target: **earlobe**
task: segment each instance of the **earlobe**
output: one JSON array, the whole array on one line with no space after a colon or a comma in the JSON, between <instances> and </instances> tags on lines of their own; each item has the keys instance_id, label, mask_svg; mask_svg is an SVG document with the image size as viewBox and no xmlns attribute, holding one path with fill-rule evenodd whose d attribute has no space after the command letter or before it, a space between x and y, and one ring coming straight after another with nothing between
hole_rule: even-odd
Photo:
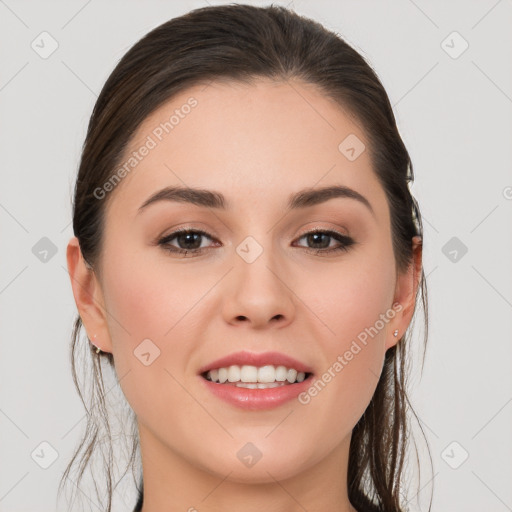
<instances>
[{"instance_id":1,"label":"earlobe","mask_svg":"<svg viewBox=\"0 0 512 512\"><path fill-rule=\"evenodd\" d=\"M106 319L106 313L101 286L93 270L87 264L82 255L78 239L74 237L69 240L66 254L68 271L70 278L72 290L76 305L84 327L90 340L95 336L94 345L98 346L103 352L111 352L111 342Z\"/></svg>"},{"instance_id":2,"label":"earlobe","mask_svg":"<svg viewBox=\"0 0 512 512\"><path fill-rule=\"evenodd\" d=\"M395 290L395 295L393 300L393 304L399 303L401 307L399 312L396 314L390 327L391 332L386 341L386 350L396 344L404 334L412 319L414 312L417 292L420 281L422 269L422 238L416 235L412 240L413 257L408 269L404 272L398 275Z\"/></svg>"},{"instance_id":3,"label":"earlobe","mask_svg":"<svg viewBox=\"0 0 512 512\"><path fill-rule=\"evenodd\" d=\"M399 329L395 329L394 331L390 332L387 333L387 335L385 343L385 351L386 351L396 345L400 340L403 334Z\"/></svg>"}]
</instances>

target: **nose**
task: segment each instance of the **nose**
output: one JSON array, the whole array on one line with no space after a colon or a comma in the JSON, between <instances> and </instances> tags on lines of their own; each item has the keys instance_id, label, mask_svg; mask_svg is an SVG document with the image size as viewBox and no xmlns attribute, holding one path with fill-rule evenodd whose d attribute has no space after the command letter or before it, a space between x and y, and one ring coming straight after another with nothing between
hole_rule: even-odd
<instances>
[{"instance_id":1,"label":"nose","mask_svg":"<svg viewBox=\"0 0 512 512\"><path fill-rule=\"evenodd\" d=\"M295 295L293 291L293 283L291 278L287 278L288 274L281 269L276 268L276 260L270 256L270 251L266 250L252 263L246 262L235 253L235 267L230 273L223 291L223 305L222 309L224 320L228 323L234 325L247 325L254 329L262 329L270 327L282 328L290 324L294 320L296 308Z\"/></svg>"}]
</instances>

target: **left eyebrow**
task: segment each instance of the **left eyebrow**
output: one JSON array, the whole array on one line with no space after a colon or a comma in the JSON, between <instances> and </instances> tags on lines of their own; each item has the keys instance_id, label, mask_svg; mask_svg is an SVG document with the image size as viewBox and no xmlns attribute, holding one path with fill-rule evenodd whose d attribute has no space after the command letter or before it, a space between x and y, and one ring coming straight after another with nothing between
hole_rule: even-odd
<instances>
[{"instance_id":1,"label":"left eyebrow","mask_svg":"<svg viewBox=\"0 0 512 512\"><path fill-rule=\"evenodd\" d=\"M346 186L338 185L333 186L328 186L320 188L306 188L290 196L287 208L292 209L310 207L327 201L334 198L346 198L353 199L360 202L369 209L374 217L375 213L369 200L358 192Z\"/></svg>"},{"instance_id":2,"label":"left eyebrow","mask_svg":"<svg viewBox=\"0 0 512 512\"><path fill-rule=\"evenodd\" d=\"M162 188L149 197L139 208L138 213L139 213L152 204L161 201L172 201L189 203L197 206L220 209L225 209L229 208L229 203L221 192L210 190L178 186ZM294 193L289 197L287 205L288 210L293 209L300 209L310 207L327 201L336 198L347 198L356 200L363 204L369 209L373 216L375 216L374 211L369 201L362 195L358 192L348 187L339 185L320 188L307 188Z\"/></svg>"}]
</instances>

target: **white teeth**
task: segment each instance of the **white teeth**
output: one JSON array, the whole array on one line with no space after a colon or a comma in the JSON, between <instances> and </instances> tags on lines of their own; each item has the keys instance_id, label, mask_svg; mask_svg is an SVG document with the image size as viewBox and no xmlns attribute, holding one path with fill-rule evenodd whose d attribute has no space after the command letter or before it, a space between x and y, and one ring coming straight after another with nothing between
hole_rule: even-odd
<instances>
[{"instance_id":1,"label":"white teeth","mask_svg":"<svg viewBox=\"0 0 512 512\"><path fill-rule=\"evenodd\" d=\"M256 389L258 388L258 384L256 383L251 383L239 382L234 385L237 387L241 387L251 389Z\"/></svg>"},{"instance_id":2,"label":"white teeth","mask_svg":"<svg viewBox=\"0 0 512 512\"><path fill-rule=\"evenodd\" d=\"M258 370L256 367L252 366L242 366L240 373L240 380L244 383L258 382Z\"/></svg>"},{"instance_id":3,"label":"white teeth","mask_svg":"<svg viewBox=\"0 0 512 512\"><path fill-rule=\"evenodd\" d=\"M267 365L260 367L249 365L244 365L241 367L237 365L230 365L232 366L210 370L205 377L213 382L227 383L225 382L234 383L239 387L247 387L252 389L268 387L275 387L279 385L290 383L301 382L305 379L305 372L299 372L295 369L286 367L281 365L276 367L272 365ZM260 384L265 386L260 387Z\"/></svg>"},{"instance_id":4,"label":"white teeth","mask_svg":"<svg viewBox=\"0 0 512 512\"><path fill-rule=\"evenodd\" d=\"M270 383L258 383L257 385L258 389L264 389L278 387L282 386L285 384L274 382Z\"/></svg>"},{"instance_id":5,"label":"white teeth","mask_svg":"<svg viewBox=\"0 0 512 512\"><path fill-rule=\"evenodd\" d=\"M252 383L238 382L234 385L237 387L240 387L252 389L264 389L278 387L285 385L286 384L276 382L268 383Z\"/></svg>"},{"instance_id":6,"label":"white teeth","mask_svg":"<svg viewBox=\"0 0 512 512\"><path fill-rule=\"evenodd\" d=\"M261 367L258 370L258 382L263 383L268 383L275 382L275 375L276 371L273 366L269 365Z\"/></svg>"},{"instance_id":7,"label":"white teeth","mask_svg":"<svg viewBox=\"0 0 512 512\"><path fill-rule=\"evenodd\" d=\"M225 368L221 368L219 369L218 370L218 379L220 383L223 383L227 381L228 377L228 370ZM213 380L212 378L211 371L207 374L209 374L211 379Z\"/></svg>"},{"instance_id":8,"label":"white teeth","mask_svg":"<svg viewBox=\"0 0 512 512\"><path fill-rule=\"evenodd\" d=\"M231 382L236 382L240 380L240 367L236 365L233 365L229 367L228 372L228 381Z\"/></svg>"},{"instance_id":9,"label":"white teeth","mask_svg":"<svg viewBox=\"0 0 512 512\"><path fill-rule=\"evenodd\" d=\"M285 381L287 376L288 372L287 368L284 366L278 366L276 369L275 373L275 377L276 381L283 382Z\"/></svg>"},{"instance_id":10,"label":"white teeth","mask_svg":"<svg viewBox=\"0 0 512 512\"><path fill-rule=\"evenodd\" d=\"M287 374L287 378L288 382L293 383L295 380L298 372L294 369L289 369Z\"/></svg>"}]
</instances>

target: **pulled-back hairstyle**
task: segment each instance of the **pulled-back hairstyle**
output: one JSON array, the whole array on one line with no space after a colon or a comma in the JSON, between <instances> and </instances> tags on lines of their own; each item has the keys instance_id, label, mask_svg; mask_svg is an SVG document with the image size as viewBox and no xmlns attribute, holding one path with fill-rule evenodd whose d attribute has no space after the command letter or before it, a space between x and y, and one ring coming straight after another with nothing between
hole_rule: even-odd
<instances>
[{"instance_id":1,"label":"pulled-back hairstyle","mask_svg":"<svg viewBox=\"0 0 512 512\"><path fill-rule=\"evenodd\" d=\"M390 102L381 82L365 59L341 38L318 23L280 6L260 7L230 4L200 8L168 21L149 32L124 55L107 80L97 100L88 126L74 192L73 211L73 229L85 261L98 274L106 206L109 196L100 202L94 192L112 177L137 129L149 115L174 96L192 86L217 80L239 81L249 83L261 77L284 82L295 79L314 86L325 96L335 101L361 124L366 135L373 169L386 194L390 214L392 239L396 270L403 273L413 261L412 238L417 235L423 238L423 230L418 206L409 189L413 171L409 155L399 134ZM347 484L350 502L360 511L403 512L405 453L409 445L411 408L406 393L407 365L406 350L411 338L408 329L385 355L384 367L371 402L353 430L350 447ZM80 397L87 411L86 433L62 477L59 492L76 461L80 459L78 485L103 432L108 445L108 458L103 457L107 495L106 511L111 511L113 490L112 473L112 441L105 396L101 359L114 370L113 356L109 353L96 354L87 343L80 342L81 317L75 319L71 349L72 375ZM91 389L89 403L85 401L77 376L76 360L80 348L91 363L91 375L85 379ZM425 321L424 337L426 346L428 322L425 274L421 268L421 278L416 297L415 309L421 295ZM130 462L133 466L138 445L136 422L133 418L132 432L133 440ZM137 511L142 506L142 478L138 483L139 497Z\"/></svg>"}]
</instances>

